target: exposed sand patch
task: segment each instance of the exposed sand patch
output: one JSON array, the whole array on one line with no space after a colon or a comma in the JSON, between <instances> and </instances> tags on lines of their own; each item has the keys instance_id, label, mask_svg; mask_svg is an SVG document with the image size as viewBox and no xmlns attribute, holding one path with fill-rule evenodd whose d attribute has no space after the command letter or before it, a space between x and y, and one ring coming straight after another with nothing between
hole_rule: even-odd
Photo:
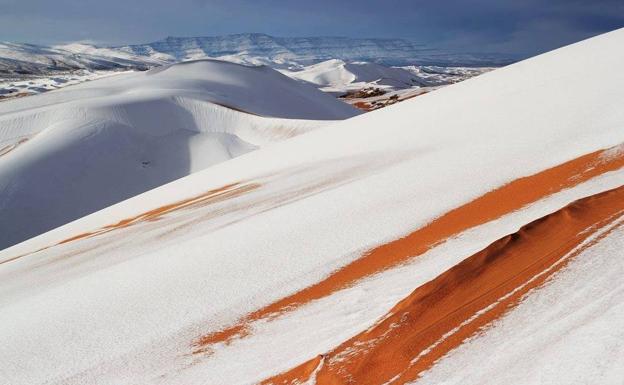
<instances>
[{"instance_id":1,"label":"exposed sand patch","mask_svg":"<svg viewBox=\"0 0 624 385\"><path fill-rule=\"evenodd\" d=\"M405 262L425 252L447 239L468 229L493 220L561 190L572 187L603 173L624 167L624 158L622 154L605 157L604 153L613 151L609 149L590 153L534 175L518 179L447 213L423 227L404 237L371 250L358 259L317 283L247 315L239 323L228 328L205 335L193 343L194 353L208 353L212 344L226 342L248 335L249 325L254 321L265 318L270 319L284 312L289 311L309 302L329 295L354 283L363 278Z\"/></svg>"}]
</instances>

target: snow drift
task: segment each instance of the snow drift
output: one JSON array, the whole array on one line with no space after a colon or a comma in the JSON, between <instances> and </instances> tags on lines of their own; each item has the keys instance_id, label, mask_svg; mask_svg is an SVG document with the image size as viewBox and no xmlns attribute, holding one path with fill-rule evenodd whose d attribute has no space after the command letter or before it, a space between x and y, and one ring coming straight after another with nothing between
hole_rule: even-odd
<instances>
[{"instance_id":1,"label":"snow drift","mask_svg":"<svg viewBox=\"0 0 624 385\"><path fill-rule=\"evenodd\" d=\"M267 67L248 67L220 61L199 61L161 67L143 73L127 74L82 84L46 94L2 103L0 109L0 225L0 249L160 185L273 142L299 134L323 124L320 120L343 119L357 114L356 110L311 87L296 82Z\"/></svg>"}]
</instances>

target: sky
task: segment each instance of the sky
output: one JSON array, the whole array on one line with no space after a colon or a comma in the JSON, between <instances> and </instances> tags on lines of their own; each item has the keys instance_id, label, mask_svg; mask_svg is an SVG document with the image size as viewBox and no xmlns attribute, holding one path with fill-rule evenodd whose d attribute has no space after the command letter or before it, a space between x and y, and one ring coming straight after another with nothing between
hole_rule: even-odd
<instances>
[{"instance_id":1,"label":"sky","mask_svg":"<svg viewBox=\"0 0 624 385\"><path fill-rule=\"evenodd\" d=\"M467 52L500 53L528 56L543 52L624 26L624 0L338 0L74 0L0 0L0 41L24 42L40 44L51 44L81 41L104 45L118 45L156 41L167 36L210 36L235 33L259 32L277 36L329 36L406 38L435 47Z\"/></svg>"}]
</instances>

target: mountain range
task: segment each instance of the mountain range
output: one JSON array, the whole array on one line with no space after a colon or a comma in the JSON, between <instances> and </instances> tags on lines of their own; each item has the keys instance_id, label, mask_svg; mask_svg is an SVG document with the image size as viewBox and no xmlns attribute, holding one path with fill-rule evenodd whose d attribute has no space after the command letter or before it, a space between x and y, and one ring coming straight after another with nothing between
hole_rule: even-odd
<instances>
[{"instance_id":1,"label":"mountain range","mask_svg":"<svg viewBox=\"0 0 624 385\"><path fill-rule=\"evenodd\" d=\"M509 56L460 53L453 53L433 48L410 40L400 39L353 38L343 37L276 37L259 33L247 33L212 37L169 37L153 43L117 47L119 50L136 55L173 60L184 60L208 57L240 56L266 58L274 62L296 62L308 65L331 59L339 59L347 61L371 61L389 65L408 65L412 64L427 65L495 65L507 64L513 60Z\"/></svg>"},{"instance_id":2,"label":"mountain range","mask_svg":"<svg viewBox=\"0 0 624 385\"><path fill-rule=\"evenodd\" d=\"M142 69L173 62L209 58L219 58L246 64L268 64L274 67L291 68L313 64L330 59L338 59L346 61L369 61L387 65L493 66L499 66L513 62L515 58L505 55L460 53L441 50L403 39L376 39L337 37L277 37L256 33L248 33L209 37L169 37L152 43L118 46L101 46L79 43L50 46L12 43L0 43L0 76L35 74L82 69L96 70L109 69Z\"/></svg>"}]
</instances>

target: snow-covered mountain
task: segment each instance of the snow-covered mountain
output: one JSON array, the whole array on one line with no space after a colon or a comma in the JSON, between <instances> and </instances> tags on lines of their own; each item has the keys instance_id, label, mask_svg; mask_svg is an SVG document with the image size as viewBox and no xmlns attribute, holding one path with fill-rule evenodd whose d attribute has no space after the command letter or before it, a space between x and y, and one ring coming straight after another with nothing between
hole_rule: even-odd
<instances>
[{"instance_id":1,"label":"snow-covered mountain","mask_svg":"<svg viewBox=\"0 0 624 385\"><path fill-rule=\"evenodd\" d=\"M163 40L151 43L118 47L122 51L137 55L161 59L165 57L171 60L184 60L208 57L221 57L241 55L248 58L264 58L276 63L299 63L307 65L331 59L339 59L347 61L372 61L392 65L436 64L449 65L453 64L468 65L478 65L507 64L514 59L499 55L473 55L461 53L455 54L434 49L412 41L401 39L373 39L337 37L276 37L259 33L248 33L210 37L168 37Z\"/></svg>"},{"instance_id":2,"label":"snow-covered mountain","mask_svg":"<svg viewBox=\"0 0 624 385\"><path fill-rule=\"evenodd\" d=\"M268 67L249 67L222 61L199 61L163 66L145 72L125 74L85 83L51 93L0 102L0 227L11 231L0 231L0 249L28 238L163 184L266 145L326 124L326 120L337 120L357 115L358 111L311 86L293 80Z\"/></svg>"},{"instance_id":3,"label":"snow-covered mountain","mask_svg":"<svg viewBox=\"0 0 624 385\"><path fill-rule=\"evenodd\" d=\"M338 59L346 61L368 61L391 65L467 65L476 66L508 64L515 59L499 55L477 55L443 52L404 39L357 39L341 37L322 37L284 38L255 33L207 37L171 37L151 43L116 47L97 46L77 43L49 47L29 44L0 43L0 76L43 73L81 69L97 70L108 69L143 69L172 62L211 58L218 58L243 64L268 64L274 67L295 68L331 59Z\"/></svg>"},{"instance_id":4,"label":"snow-covered mountain","mask_svg":"<svg viewBox=\"0 0 624 385\"><path fill-rule=\"evenodd\" d=\"M0 251L0 382L13 385L38 384L283 385L570 384L621 384L624 361L624 159L624 32L623 28L376 111L346 119L214 165ZM62 150L67 140L86 143L93 137L107 137L61 168L49 166L48 173L73 172L105 189L108 175L85 166L84 155L99 151L114 159L127 159L126 168L142 168L143 153L135 150L134 134L143 142L172 134L185 122L200 125L225 112L210 100L253 113L305 118L317 97L301 98L298 87L265 68L234 67L254 78L282 80L293 92L252 92L240 83L243 73L217 81L211 78L198 82L203 64L192 63L127 77L112 78L112 90L102 80L66 89L66 96L87 101L55 104L64 90L29 98L39 105L13 104L15 110L2 112L2 119L13 119L11 135L39 129L30 123L57 118L56 123L6 155L31 168L28 146ZM33 217L21 211L1 228L10 232L19 224L34 225ZM43 173L30 174L29 183L43 191L49 183ZM90 125L79 130L65 120L90 119ZM74 186L63 184L55 193L70 194ZM236 99L223 98L224 91L240 92ZM85 198L73 196L66 209ZM220 123L205 132L222 132ZM591 67L592 81L583 80ZM51 135L60 127L64 135Z\"/></svg>"}]
</instances>

